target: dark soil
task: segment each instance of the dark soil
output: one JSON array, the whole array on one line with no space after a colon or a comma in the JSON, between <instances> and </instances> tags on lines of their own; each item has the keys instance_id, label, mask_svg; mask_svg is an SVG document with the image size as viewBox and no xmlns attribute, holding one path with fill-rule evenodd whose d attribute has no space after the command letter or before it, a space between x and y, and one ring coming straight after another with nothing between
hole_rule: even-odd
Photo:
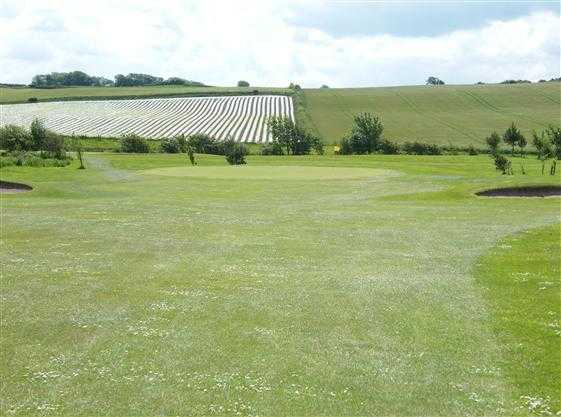
<instances>
[{"instance_id":1,"label":"dark soil","mask_svg":"<svg viewBox=\"0 0 561 417\"><path fill-rule=\"evenodd\" d=\"M32 190L32 187L28 185L24 184L4 181L0 180L0 193L14 193L28 191Z\"/></svg>"},{"instance_id":2,"label":"dark soil","mask_svg":"<svg viewBox=\"0 0 561 417\"><path fill-rule=\"evenodd\" d=\"M546 186L536 186L514 187L500 188L481 191L475 194L479 196L500 197L540 197L561 196L561 186L555 185L550 185Z\"/></svg>"}]
</instances>

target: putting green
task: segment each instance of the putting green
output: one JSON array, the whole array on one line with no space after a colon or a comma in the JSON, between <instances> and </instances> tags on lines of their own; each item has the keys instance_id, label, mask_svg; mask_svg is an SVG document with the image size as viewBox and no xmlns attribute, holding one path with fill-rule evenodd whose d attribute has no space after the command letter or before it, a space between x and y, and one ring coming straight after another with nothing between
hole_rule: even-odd
<instances>
[{"instance_id":1,"label":"putting green","mask_svg":"<svg viewBox=\"0 0 561 417\"><path fill-rule=\"evenodd\" d=\"M350 179L361 179L375 177L384 177L396 175L395 172L388 170L364 168L328 167L284 166L255 166L239 165L237 166L210 166L176 167L160 168L145 170L145 174L175 177L198 177L218 179L245 179L268 180L327 180Z\"/></svg>"}]
</instances>

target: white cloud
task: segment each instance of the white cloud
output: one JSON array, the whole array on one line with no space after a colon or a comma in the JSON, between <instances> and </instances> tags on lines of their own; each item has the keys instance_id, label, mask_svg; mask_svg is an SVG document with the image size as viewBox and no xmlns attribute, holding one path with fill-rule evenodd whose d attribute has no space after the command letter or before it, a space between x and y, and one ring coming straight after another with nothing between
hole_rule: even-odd
<instances>
[{"instance_id":1,"label":"white cloud","mask_svg":"<svg viewBox=\"0 0 561 417\"><path fill-rule=\"evenodd\" d=\"M238 79L245 79L256 85L286 86L292 80L311 87L325 83L334 86L392 85L421 83L429 75L436 75L448 82L500 81L506 78L525 78L534 80L559 75L559 42L560 16L552 12L544 12L506 21L494 21L479 29L457 31L434 37L402 37L386 35L335 37L317 29L289 25L295 9L288 2L242 1L231 2L221 1L188 2L182 1L103 1L95 2L95 7L84 7L80 1L42 1L39 9L36 2L12 2L0 12L0 65L3 82L28 82L34 74L77 69L111 78L117 73L144 72L164 76L179 76L218 85L233 85Z\"/></svg>"}]
</instances>

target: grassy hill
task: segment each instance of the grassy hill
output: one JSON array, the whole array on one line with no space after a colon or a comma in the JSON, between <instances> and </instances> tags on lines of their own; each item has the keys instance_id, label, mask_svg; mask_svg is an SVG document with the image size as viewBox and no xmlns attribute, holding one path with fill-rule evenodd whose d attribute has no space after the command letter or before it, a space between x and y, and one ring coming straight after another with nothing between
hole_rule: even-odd
<instances>
[{"instance_id":1,"label":"grassy hill","mask_svg":"<svg viewBox=\"0 0 561 417\"><path fill-rule=\"evenodd\" d=\"M416 140L444 145L463 146L469 145L482 146L487 135L493 130L501 132L514 120L526 135L533 129L541 129L552 123L559 123L560 115L560 84L552 82L535 84L499 85L471 85L435 87L421 86L345 89L316 89L304 91L303 101L309 122L313 125L326 142L331 143L339 140L350 128L352 115L366 111L375 113L381 116L385 129L384 133L387 138L400 142Z\"/></svg>"},{"instance_id":2,"label":"grassy hill","mask_svg":"<svg viewBox=\"0 0 561 417\"><path fill-rule=\"evenodd\" d=\"M47 89L25 88L12 88L0 87L0 104L17 103L27 102L28 98L35 97L40 101L76 100L85 99L115 99L122 98L196 96L220 95L243 94L248 94L256 90L263 94L268 93L278 94L283 93L288 93L290 90L282 88L266 87L198 87L176 86L145 86L141 87L72 87Z\"/></svg>"},{"instance_id":3,"label":"grassy hill","mask_svg":"<svg viewBox=\"0 0 561 417\"><path fill-rule=\"evenodd\" d=\"M554 82L545 83L506 85L473 85L432 87L421 86L339 89L307 89L295 95L295 108L297 120L315 129L327 143L338 142L349 129L353 114L366 111L380 115L385 127L385 137L400 142L419 140L424 142L450 146L461 146L474 145L483 148L485 138L492 130L503 131L514 120L528 136L533 129L539 130L552 123L559 123L561 108L561 84ZM145 87L76 87L49 89L17 88L0 88L0 103L16 103L25 102L31 97L37 97L40 101L63 100L221 95L248 94L257 89L260 93L284 94L291 93L290 89L267 87L195 87L173 86L149 86Z\"/></svg>"}]
</instances>

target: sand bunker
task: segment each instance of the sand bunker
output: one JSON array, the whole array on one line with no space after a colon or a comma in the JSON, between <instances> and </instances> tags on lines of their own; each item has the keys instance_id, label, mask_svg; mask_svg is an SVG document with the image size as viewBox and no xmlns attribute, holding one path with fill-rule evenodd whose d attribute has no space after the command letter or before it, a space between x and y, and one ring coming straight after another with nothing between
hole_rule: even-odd
<instances>
[{"instance_id":1,"label":"sand bunker","mask_svg":"<svg viewBox=\"0 0 561 417\"><path fill-rule=\"evenodd\" d=\"M493 189L481 191L475 194L479 196L500 197L544 197L561 196L561 186L555 185L549 185L545 186L530 186L510 187Z\"/></svg>"},{"instance_id":2,"label":"sand bunker","mask_svg":"<svg viewBox=\"0 0 561 417\"><path fill-rule=\"evenodd\" d=\"M11 182L5 181L1 181L0 179L0 193L6 194L7 193L16 193L28 191L32 190L32 187L28 185L20 183Z\"/></svg>"}]
</instances>

